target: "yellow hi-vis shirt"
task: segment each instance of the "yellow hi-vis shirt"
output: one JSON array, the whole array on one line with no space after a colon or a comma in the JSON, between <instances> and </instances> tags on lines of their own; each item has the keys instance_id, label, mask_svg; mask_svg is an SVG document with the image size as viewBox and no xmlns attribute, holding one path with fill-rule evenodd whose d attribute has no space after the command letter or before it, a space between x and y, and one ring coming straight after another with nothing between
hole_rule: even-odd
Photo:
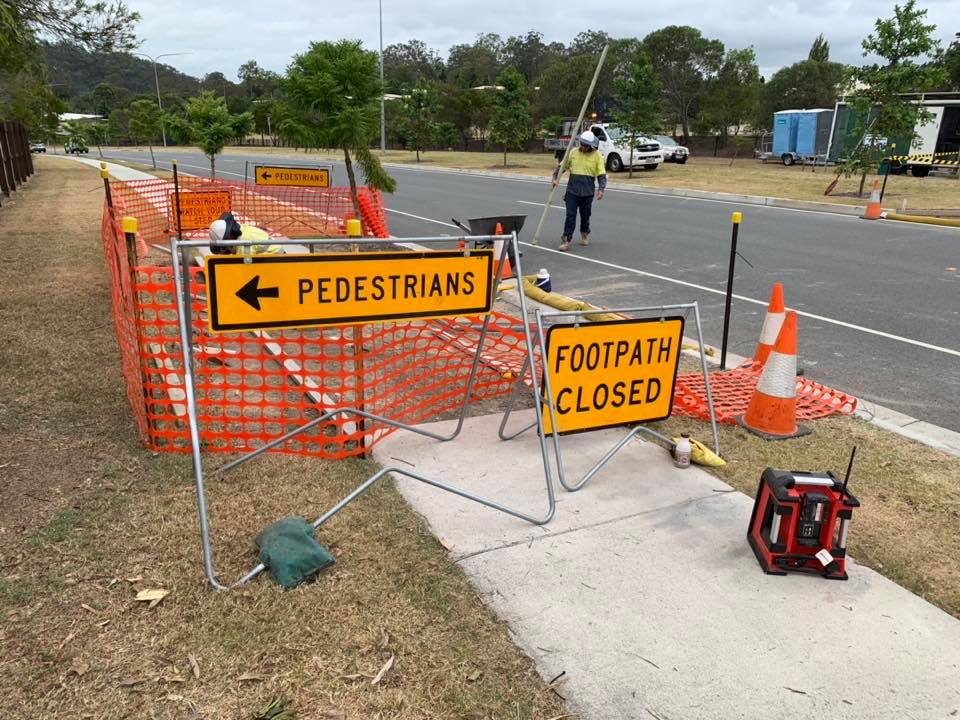
<instances>
[{"instance_id":1,"label":"yellow hi-vis shirt","mask_svg":"<svg viewBox=\"0 0 960 720\"><path fill-rule=\"evenodd\" d=\"M251 246L242 246L240 249L241 254L279 254L283 253L283 247L279 245L267 244L258 244ZM270 237L266 231L256 226L241 224L241 240L260 240L269 241Z\"/></svg>"},{"instance_id":2,"label":"yellow hi-vis shirt","mask_svg":"<svg viewBox=\"0 0 960 720\"><path fill-rule=\"evenodd\" d=\"M585 152L576 149L571 151L563 167L563 171L568 171L570 175L567 186L567 191L578 196L590 196L594 194L594 178L598 179L600 190L604 189L606 185L606 172L602 155L599 151Z\"/></svg>"}]
</instances>

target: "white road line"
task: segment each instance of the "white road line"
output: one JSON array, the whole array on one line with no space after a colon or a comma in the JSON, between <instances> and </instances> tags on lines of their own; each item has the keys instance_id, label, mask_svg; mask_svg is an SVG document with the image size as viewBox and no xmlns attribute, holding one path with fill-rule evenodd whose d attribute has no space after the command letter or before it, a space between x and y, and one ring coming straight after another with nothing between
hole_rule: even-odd
<instances>
[{"instance_id":1,"label":"white road line","mask_svg":"<svg viewBox=\"0 0 960 720\"><path fill-rule=\"evenodd\" d=\"M385 208L386 211L400 215L416 219L423 221L442 225L460 230L456 225L450 223L429 218L389 208Z\"/></svg>"},{"instance_id":2,"label":"white road line","mask_svg":"<svg viewBox=\"0 0 960 720\"><path fill-rule=\"evenodd\" d=\"M546 252L554 253L570 259L574 259L607 267L621 271L652 278L700 290L706 292L725 296L725 291L616 264L596 259L573 255L568 253L525 242L519 244ZM931 350L955 356L960 357L960 351L935 345L838 320L796 309L798 315L869 334ZM732 297L742 301L764 306L768 306L768 302L733 293Z\"/></svg>"},{"instance_id":3,"label":"white road line","mask_svg":"<svg viewBox=\"0 0 960 720\"><path fill-rule=\"evenodd\" d=\"M518 200L517 202L519 203L538 206L540 207L544 207L545 203ZM551 209L565 210L565 206L550 205Z\"/></svg>"}]
</instances>

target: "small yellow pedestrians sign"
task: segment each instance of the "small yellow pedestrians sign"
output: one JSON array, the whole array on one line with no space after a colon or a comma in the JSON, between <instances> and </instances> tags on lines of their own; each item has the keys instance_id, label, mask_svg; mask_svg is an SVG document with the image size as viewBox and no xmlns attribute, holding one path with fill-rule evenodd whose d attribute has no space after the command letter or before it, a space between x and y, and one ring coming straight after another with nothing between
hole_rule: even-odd
<instances>
[{"instance_id":1,"label":"small yellow pedestrians sign","mask_svg":"<svg viewBox=\"0 0 960 720\"><path fill-rule=\"evenodd\" d=\"M550 391L556 412L558 433L568 433L663 419L670 416L683 334L684 321L682 317L636 319L557 325L549 327L546 338ZM544 431L553 432L548 406L543 404Z\"/></svg>"},{"instance_id":2,"label":"small yellow pedestrians sign","mask_svg":"<svg viewBox=\"0 0 960 720\"><path fill-rule=\"evenodd\" d=\"M384 252L293 255L212 256L206 258L210 329L214 332L275 328L306 327L366 322L489 313L491 305L493 250L472 250L468 256L460 251Z\"/></svg>"},{"instance_id":3,"label":"small yellow pedestrians sign","mask_svg":"<svg viewBox=\"0 0 960 720\"><path fill-rule=\"evenodd\" d=\"M180 219L183 230L205 229L209 227L211 223L221 218L222 214L231 210L231 196L229 191L191 191L179 193ZM177 194L173 192L170 196L173 226L176 227L177 219Z\"/></svg>"},{"instance_id":4,"label":"small yellow pedestrians sign","mask_svg":"<svg viewBox=\"0 0 960 720\"><path fill-rule=\"evenodd\" d=\"M327 188L330 184L330 170L326 168L264 166L256 165L255 170L255 184L271 186L297 186Z\"/></svg>"}]
</instances>

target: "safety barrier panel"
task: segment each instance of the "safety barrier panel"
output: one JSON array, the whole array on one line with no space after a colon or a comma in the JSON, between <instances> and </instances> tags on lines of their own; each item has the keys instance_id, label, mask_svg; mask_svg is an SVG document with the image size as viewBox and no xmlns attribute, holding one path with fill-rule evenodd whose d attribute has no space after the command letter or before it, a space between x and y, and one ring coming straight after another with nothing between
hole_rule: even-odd
<instances>
[{"instance_id":1,"label":"safety barrier panel","mask_svg":"<svg viewBox=\"0 0 960 720\"><path fill-rule=\"evenodd\" d=\"M0 193L8 197L35 172L27 134L23 125L18 122L0 122Z\"/></svg>"}]
</instances>

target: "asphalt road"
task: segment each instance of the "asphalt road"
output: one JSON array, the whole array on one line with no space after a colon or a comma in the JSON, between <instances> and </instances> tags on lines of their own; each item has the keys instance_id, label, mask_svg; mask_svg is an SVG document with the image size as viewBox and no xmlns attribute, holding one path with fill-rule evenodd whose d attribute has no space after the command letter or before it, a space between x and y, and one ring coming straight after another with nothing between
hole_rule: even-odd
<instances>
[{"instance_id":1,"label":"asphalt road","mask_svg":"<svg viewBox=\"0 0 960 720\"><path fill-rule=\"evenodd\" d=\"M800 364L813 379L934 424L960 432L960 244L960 230L893 222L868 222L849 216L614 190L594 206L592 245L585 249L575 244L570 254L556 251L563 220L561 191L557 192L540 246L525 246L522 261L525 274L547 267L557 292L609 307L652 305L699 301L706 342L717 345L721 342L732 210L744 212L738 248L749 263L737 261L729 350L744 355L752 355L773 282L782 281L787 306L798 311ZM533 179L507 179L398 166L389 170L399 183L397 193L386 198L391 233L401 238L458 234L448 220L495 215L528 214L520 242L530 242L549 192L547 183ZM203 155L178 150L157 153L159 164L169 167L168 158L176 158L182 171L207 176L209 164ZM218 173L226 179L243 178L245 160L264 163L266 156L230 154L217 158ZM150 162L147 152L112 152L113 158ZM346 176L342 163L335 163L332 182L345 185ZM283 162L304 160L294 154ZM954 182L947 179L930 178L930 182Z\"/></svg>"}]
</instances>

